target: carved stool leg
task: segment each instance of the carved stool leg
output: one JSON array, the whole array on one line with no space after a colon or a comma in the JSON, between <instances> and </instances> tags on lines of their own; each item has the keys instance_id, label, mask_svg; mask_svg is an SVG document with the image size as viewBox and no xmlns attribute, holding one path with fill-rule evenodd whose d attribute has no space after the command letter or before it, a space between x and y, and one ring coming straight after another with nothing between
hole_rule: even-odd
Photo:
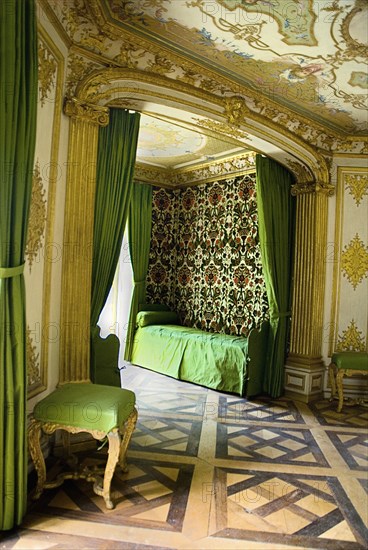
<instances>
[{"instance_id":1,"label":"carved stool leg","mask_svg":"<svg viewBox=\"0 0 368 550\"><path fill-rule=\"evenodd\" d=\"M343 404L343 380L344 374L345 374L343 369L339 369L337 374L336 377L336 381L338 396L339 402L338 400L338 405L337 412L341 412Z\"/></svg>"},{"instance_id":2,"label":"carved stool leg","mask_svg":"<svg viewBox=\"0 0 368 550\"><path fill-rule=\"evenodd\" d=\"M331 400L335 398L336 396L336 392L335 373L335 367L334 363L331 363L329 366L329 379L331 387Z\"/></svg>"},{"instance_id":3,"label":"carved stool leg","mask_svg":"<svg viewBox=\"0 0 368 550\"><path fill-rule=\"evenodd\" d=\"M128 468L127 467L126 457L128 446L130 442L132 435L136 425L138 413L135 407L131 414L128 418L126 422L123 436L120 448L119 463L120 468L123 472L127 472Z\"/></svg>"},{"instance_id":4,"label":"carved stool leg","mask_svg":"<svg viewBox=\"0 0 368 550\"><path fill-rule=\"evenodd\" d=\"M111 481L113 477L115 470L116 464L118 463L120 446L121 442L121 438L118 430L109 432L108 437L109 445L108 454L108 458L105 470L103 484L103 490L102 495L105 501L107 509L114 509L114 504L111 499L110 489L111 485Z\"/></svg>"},{"instance_id":5,"label":"carved stool leg","mask_svg":"<svg viewBox=\"0 0 368 550\"><path fill-rule=\"evenodd\" d=\"M32 419L29 426L28 435L28 444L30 453L36 470L37 476L37 485L33 495L32 496L33 499L38 499L43 492L46 480L46 468L44 459L40 444L41 424L40 422L33 418Z\"/></svg>"}]
</instances>

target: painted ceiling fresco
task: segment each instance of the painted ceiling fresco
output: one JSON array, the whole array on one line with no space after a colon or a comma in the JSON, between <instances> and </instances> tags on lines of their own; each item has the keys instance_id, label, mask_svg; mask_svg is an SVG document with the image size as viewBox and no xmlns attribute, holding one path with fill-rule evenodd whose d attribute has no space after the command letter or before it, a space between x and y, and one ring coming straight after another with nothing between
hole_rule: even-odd
<instances>
[{"instance_id":1,"label":"painted ceiling fresco","mask_svg":"<svg viewBox=\"0 0 368 550\"><path fill-rule=\"evenodd\" d=\"M149 165L165 169L177 169L196 165L216 160L245 151L243 143L237 144L234 139L228 141L217 139L194 128L184 121L173 121L163 116L142 114L141 116L137 154L137 161Z\"/></svg>"},{"instance_id":2,"label":"painted ceiling fresco","mask_svg":"<svg viewBox=\"0 0 368 550\"><path fill-rule=\"evenodd\" d=\"M368 0L101 0L101 4L113 24L171 48L178 53L218 72L276 101L281 105L287 105L304 116L347 134L364 135L368 133L367 109L368 105L368 75L367 68L368 38Z\"/></svg>"}]
</instances>

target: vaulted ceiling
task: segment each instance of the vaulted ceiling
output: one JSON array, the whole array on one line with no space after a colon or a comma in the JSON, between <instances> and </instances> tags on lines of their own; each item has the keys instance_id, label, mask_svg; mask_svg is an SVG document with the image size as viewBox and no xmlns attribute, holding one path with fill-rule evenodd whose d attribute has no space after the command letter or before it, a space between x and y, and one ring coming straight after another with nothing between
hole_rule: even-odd
<instances>
[{"instance_id":1,"label":"vaulted ceiling","mask_svg":"<svg viewBox=\"0 0 368 550\"><path fill-rule=\"evenodd\" d=\"M73 93L73 82L85 77L88 72L81 59L89 58L89 71L98 70L101 66L118 67L148 71L195 86L200 82L201 87L220 96L225 93L224 83L229 82L252 92L258 100L272 101L282 113L285 108L306 120L312 121L341 138L355 136L361 138L368 135L367 109L368 105L367 40L368 0L39 0L51 8L62 31L69 42L70 50L67 94ZM215 133L190 114L155 109L153 105L135 101L134 94L121 105L142 111L138 160L149 166L174 170L228 157L257 148L257 142L250 139L248 145L241 134ZM177 62L172 63L167 52L173 52L182 62L182 75ZM217 73L220 77L217 85L215 79L206 77ZM147 44L152 44L151 55Z\"/></svg>"}]
</instances>

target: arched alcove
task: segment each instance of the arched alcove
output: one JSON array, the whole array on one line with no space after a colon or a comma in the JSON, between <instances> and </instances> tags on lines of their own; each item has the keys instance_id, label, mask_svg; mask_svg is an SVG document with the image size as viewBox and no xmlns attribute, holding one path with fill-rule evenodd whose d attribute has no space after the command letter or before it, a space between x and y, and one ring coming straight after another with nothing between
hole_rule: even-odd
<instances>
[{"instance_id":1,"label":"arched alcove","mask_svg":"<svg viewBox=\"0 0 368 550\"><path fill-rule=\"evenodd\" d=\"M172 109L179 110L202 120L209 120L227 127L243 130L245 138L239 138L247 149L253 149L278 161L294 173L296 183L291 192L297 196L297 208L291 350L288 361L293 377L302 375L306 399L322 391L324 366L321 359L323 308L325 281L324 254L326 246L327 222L327 198L334 191L329 182L328 160L310 145L281 124L276 124L262 115L249 110L242 95L227 95L222 97L161 75L121 68L109 68L91 72L76 88L75 97L66 99L65 111L71 118L69 149L69 165L67 199L67 211L65 223L67 241L78 242L81 250L91 245L92 239L95 178L98 126L107 124L109 107L113 106L146 112L167 113ZM89 361L89 320L91 264L88 255L78 257L78 271L84 274L85 291L81 292L74 258L66 253L62 295L62 324L64 328L61 349L61 381L88 379ZM84 187L78 186L83 163L89 167ZM80 330L79 344L72 326L77 324Z\"/></svg>"}]
</instances>

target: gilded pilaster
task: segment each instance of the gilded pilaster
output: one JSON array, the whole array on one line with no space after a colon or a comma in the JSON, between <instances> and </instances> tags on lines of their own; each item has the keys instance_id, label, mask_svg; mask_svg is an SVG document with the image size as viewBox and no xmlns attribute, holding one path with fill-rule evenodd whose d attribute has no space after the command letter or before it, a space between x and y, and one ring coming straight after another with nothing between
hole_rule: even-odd
<instances>
[{"instance_id":1,"label":"gilded pilaster","mask_svg":"<svg viewBox=\"0 0 368 550\"><path fill-rule=\"evenodd\" d=\"M98 132L99 126L107 126L109 119L108 108L78 101L74 98L66 101L64 107L64 113L70 117L66 202L64 226L63 266L61 316L60 383L89 380L91 279L94 209Z\"/></svg>"},{"instance_id":2,"label":"gilded pilaster","mask_svg":"<svg viewBox=\"0 0 368 550\"><path fill-rule=\"evenodd\" d=\"M322 393L323 388L324 364L321 357L323 330L324 294L325 290L325 262L327 231L327 218L328 196L333 194L334 187L328 183L310 182L304 182L293 185L292 194L297 197L295 258L294 271L292 316L290 345L290 350L285 371L285 388L287 394L307 402Z\"/></svg>"}]
</instances>

